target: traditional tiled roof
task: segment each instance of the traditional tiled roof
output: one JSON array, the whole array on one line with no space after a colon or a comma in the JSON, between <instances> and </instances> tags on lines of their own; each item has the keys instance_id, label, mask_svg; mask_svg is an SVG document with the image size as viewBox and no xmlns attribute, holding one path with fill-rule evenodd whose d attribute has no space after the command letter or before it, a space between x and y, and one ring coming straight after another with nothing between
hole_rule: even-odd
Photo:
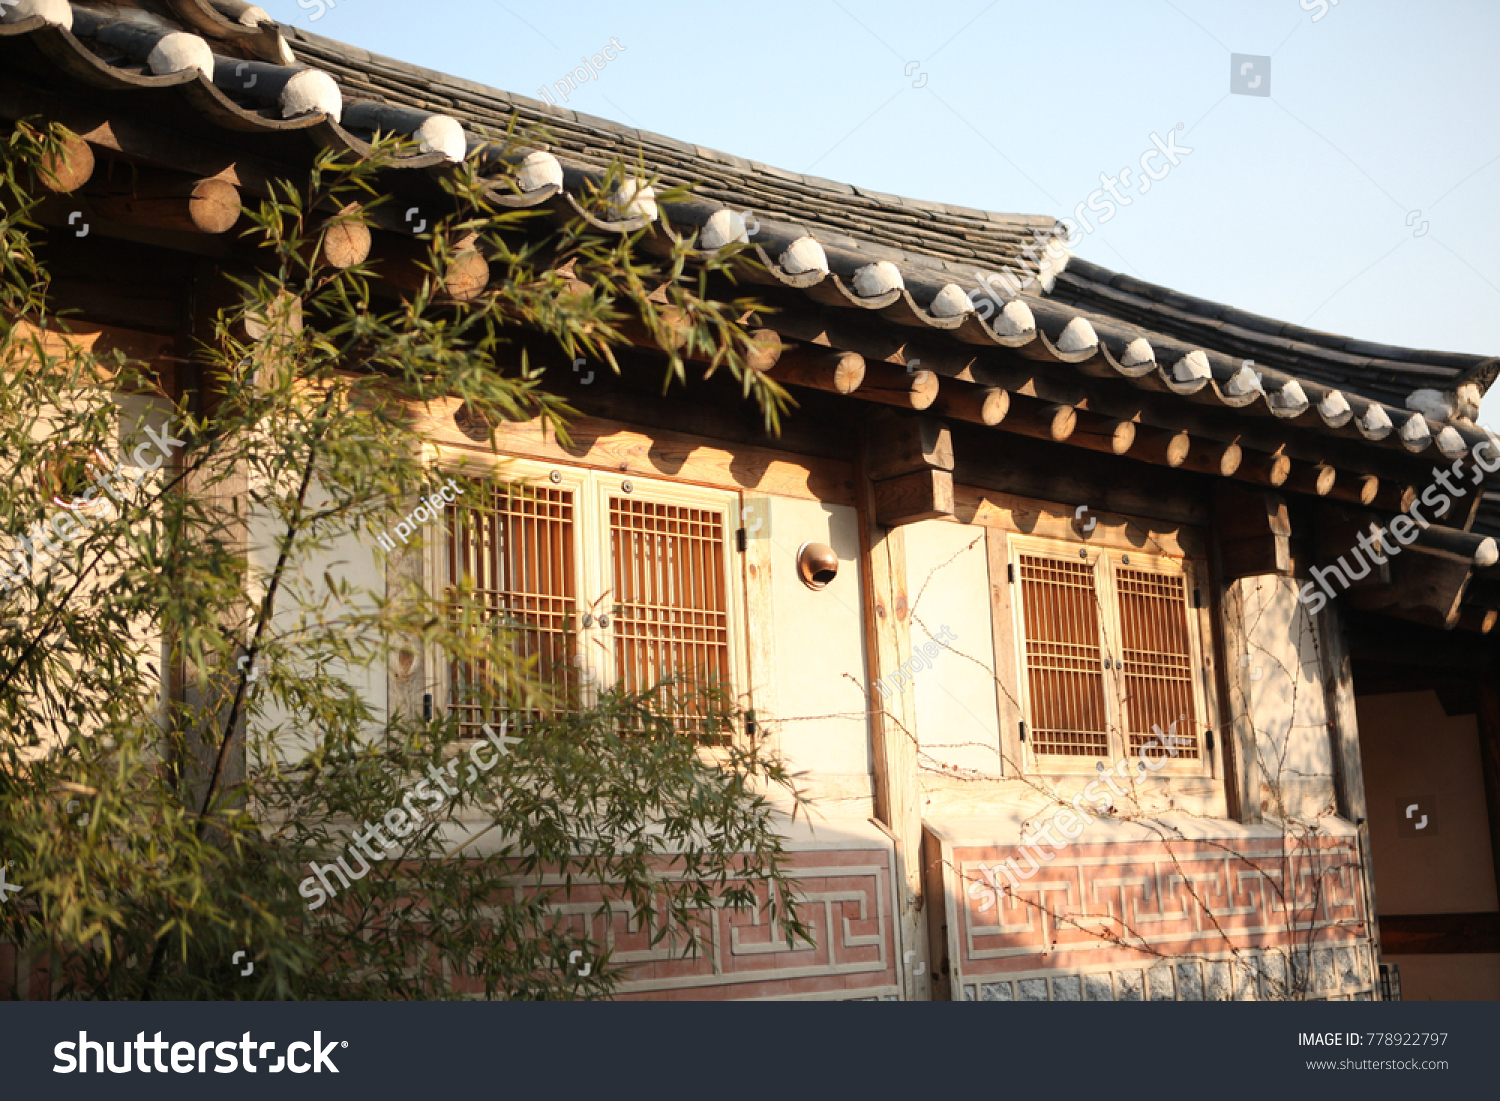
<instances>
[{"instance_id":1,"label":"traditional tiled roof","mask_svg":"<svg viewBox=\"0 0 1500 1101\"><path fill-rule=\"evenodd\" d=\"M376 131L409 133L423 150L402 164L423 172L472 154L496 177L495 198L507 205L580 210L579 195L617 157L666 184L691 184L695 198L662 211L643 182L624 189L613 220L590 219L605 230L632 231L664 218L708 248L748 239L775 284L798 291L821 305L878 314L884 320L982 348L1011 348L1028 358L1213 406L1269 417L1310 430L1453 461L1486 437L1471 424L1438 422L1405 407L1404 397L1419 388L1451 389L1461 380L1489 386L1498 362L1487 357L1395 348L1309 330L1169 291L1061 254L1014 293L974 303L979 278L1014 267L1025 247L1057 224L1049 217L995 214L892 196L787 172L403 63L294 29L275 36L262 12L238 0L161 0L170 21L130 12L136 23L119 22L120 5L69 5L62 0L7 0L0 13L0 59L60 92L80 84L148 103L176 127L227 136L279 161L313 146L360 152ZM504 131L513 118L545 132L548 147L502 163L488 155L484 138Z\"/></svg>"}]
</instances>

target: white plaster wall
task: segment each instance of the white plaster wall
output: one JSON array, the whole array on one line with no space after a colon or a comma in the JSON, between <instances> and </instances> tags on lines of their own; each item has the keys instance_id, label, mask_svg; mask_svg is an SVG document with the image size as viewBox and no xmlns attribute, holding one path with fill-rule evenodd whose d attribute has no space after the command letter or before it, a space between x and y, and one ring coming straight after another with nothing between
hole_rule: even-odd
<instances>
[{"instance_id":1,"label":"white plaster wall","mask_svg":"<svg viewBox=\"0 0 1500 1101\"><path fill-rule=\"evenodd\" d=\"M987 551L984 530L938 521L911 524L905 529L908 597L911 604L910 640L914 658L924 666L909 678L911 683L894 689L914 692L923 770L947 766L998 777L1001 773ZM928 657L934 641L940 648Z\"/></svg>"},{"instance_id":2,"label":"white plaster wall","mask_svg":"<svg viewBox=\"0 0 1500 1101\"><path fill-rule=\"evenodd\" d=\"M1226 659L1238 667L1238 675L1248 697L1259 757L1262 807L1266 813L1279 817L1283 806L1290 817L1309 818L1334 812L1334 769L1325 693L1326 653L1314 619L1298 599L1296 579L1266 576L1237 580L1225 613L1240 616L1248 647L1244 653L1226 655Z\"/></svg>"},{"instance_id":3,"label":"white plaster wall","mask_svg":"<svg viewBox=\"0 0 1500 1101\"><path fill-rule=\"evenodd\" d=\"M771 631L774 660L773 699L769 709L777 744L793 771L808 770L803 782L821 800L823 813L869 814L872 766L859 561L858 519L853 508L791 498L771 498L770 531L765 547L771 571L771 609L768 623L763 610L749 609L749 632ZM807 541L828 543L842 563L835 579L821 591L812 591L799 579L795 554Z\"/></svg>"},{"instance_id":4,"label":"white plaster wall","mask_svg":"<svg viewBox=\"0 0 1500 1101\"><path fill-rule=\"evenodd\" d=\"M354 531L336 538L326 551L302 553L282 584L272 628L280 635L296 630L303 604L315 611L330 592L329 582L336 586L346 583L354 589L354 596L346 602L330 600L323 614L336 631L343 617L373 611L372 597L384 597L386 586L382 553L374 538ZM248 599L258 609L278 557L277 539L285 528L264 510L251 510L248 523L250 576ZM294 719L272 702L269 693L253 698L252 727L261 736L274 732L281 751L293 759L320 731L303 729L301 719ZM378 658L368 665L342 666L337 674L357 689L380 721L387 709L386 663ZM327 505L323 487L315 481L309 490L309 502L316 507ZM365 731L372 737L379 729L378 721Z\"/></svg>"},{"instance_id":5,"label":"white plaster wall","mask_svg":"<svg viewBox=\"0 0 1500 1101\"><path fill-rule=\"evenodd\" d=\"M104 449L106 458L120 465L120 493L138 477L141 483L133 492L139 496L159 492L175 455L162 456L146 434L147 426L172 436L172 408L166 401L142 395L115 392L111 396L118 410L116 447ZM160 629L143 616L129 631L142 678L160 682L154 714L156 721L165 722L168 684L151 670L166 669L166 653ZM97 492L89 509L65 528L75 542L86 537L91 524L116 520L119 507L106 493ZM107 554L94 569L91 579L80 588L80 600L101 600L100 593L117 575L119 560ZM50 576L56 579L72 578L71 572L39 542L32 584L40 584ZM91 737L98 725L87 714L83 726L71 726L71 715L39 700L33 709L37 716L58 721L65 731ZM29 431L34 439L43 440L60 431L55 407L39 409ZM56 518L76 515L48 502L39 517L54 542L62 542L51 525ZM144 444L141 459L160 468L153 471L136 464L133 454ZM18 542L8 537L2 542L7 558ZM75 671L80 668L78 655L65 657ZM51 748L47 739L34 752L39 755ZM17 589L11 599L32 600ZM32 534L35 526L28 524L19 534ZM71 557L71 542L63 556ZM24 476L12 471L12 477Z\"/></svg>"}]
</instances>

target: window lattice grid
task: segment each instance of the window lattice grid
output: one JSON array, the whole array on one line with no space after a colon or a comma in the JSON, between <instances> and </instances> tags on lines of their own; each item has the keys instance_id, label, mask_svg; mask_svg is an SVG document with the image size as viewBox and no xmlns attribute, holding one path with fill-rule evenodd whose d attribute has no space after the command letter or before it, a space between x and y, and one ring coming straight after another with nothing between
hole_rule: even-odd
<instances>
[{"instance_id":1,"label":"window lattice grid","mask_svg":"<svg viewBox=\"0 0 1500 1101\"><path fill-rule=\"evenodd\" d=\"M1064 756L1110 756L1100 637L1100 621L1094 567L1086 562L1021 555L1019 569L1022 590L1026 662L1030 703L1032 749L1035 753Z\"/></svg>"},{"instance_id":2,"label":"window lattice grid","mask_svg":"<svg viewBox=\"0 0 1500 1101\"><path fill-rule=\"evenodd\" d=\"M675 677L677 690L667 689L667 708L689 733L705 738L705 715L689 695L701 689L728 686L730 670L729 613L724 558L725 525L721 513L712 510L612 496L608 506L612 550L615 616L613 626L618 676L628 691L645 691Z\"/></svg>"},{"instance_id":3,"label":"window lattice grid","mask_svg":"<svg viewBox=\"0 0 1500 1101\"><path fill-rule=\"evenodd\" d=\"M513 628L513 648L521 659L537 658L538 676L571 692L577 687L576 646L571 620L576 606L576 568L574 546L575 501L572 489L524 486L494 486L480 505L451 505L447 511L449 598L462 578L470 581L483 618ZM497 723L501 718L499 707L487 716L470 690L472 686L489 683L495 672L487 662L454 662L451 668L451 710L458 715L462 734L478 738L483 722Z\"/></svg>"},{"instance_id":4,"label":"window lattice grid","mask_svg":"<svg viewBox=\"0 0 1500 1101\"><path fill-rule=\"evenodd\" d=\"M1126 692L1126 721L1130 754L1135 757L1154 736L1152 726L1158 726L1164 734L1175 734L1178 759L1200 758L1194 700L1192 658L1185 580L1183 576L1120 568L1116 573L1122 640L1122 658ZM1152 756L1168 756L1165 750L1154 747L1146 752Z\"/></svg>"}]
</instances>

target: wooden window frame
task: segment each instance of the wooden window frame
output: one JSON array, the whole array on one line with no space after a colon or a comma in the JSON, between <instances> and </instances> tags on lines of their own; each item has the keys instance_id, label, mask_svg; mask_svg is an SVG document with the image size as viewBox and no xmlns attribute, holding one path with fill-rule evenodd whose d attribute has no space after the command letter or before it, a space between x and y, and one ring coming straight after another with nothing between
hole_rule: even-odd
<instances>
[{"instance_id":1,"label":"wooden window frame","mask_svg":"<svg viewBox=\"0 0 1500 1101\"><path fill-rule=\"evenodd\" d=\"M719 489L534 459L482 454L440 446L432 451L431 464L439 482L450 476L572 490L577 649L599 684L616 684L616 659L612 628L601 628L596 617L590 627L582 626L582 613L612 612L613 563L609 503L611 496L718 512L723 520L722 560L727 640L727 690L741 708L750 708L743 558L736 545L741 495L737 490ZM449 586L449 538L446 524L438 526L437 537L425 540L423 568L429 592L442 593ZM452 704L450 663L439 653L430 651L427 657L435 707L445 714ZM700 748L707 757L715 756L713 745ZM736 740L744 737L743 729L734 731Z\"/></svg>"},{"instance_id":2,"label":"wooden window frame","mask_svg":"<svg viewBox=\"0 0 1500 1101\"><path fill-rule=\"evenodd\" d=\"M1182 577L1190 662L1192 699L1194 703L1199 757L1164 760L1161 767L1141 775L1218 778L1222 737L1208 738L1206 731L1218 731L1212 663L1205 657L1213 652L1208 609L1194 606L1193 591L1206 592L1207 572L1205 565L1193 559L1043 537L1009 534L1006 540L1006 562L1014 581L1009 599L1019 713L1029 732L1020 753L1023 772L1034 775L1097 775L1099 761L1110 769L1127 754L1126 697L1122 664L1123 636L1117 574L1120 569ZM1031 732L1033 713L1027 654L1022 556L1037 556L1064 561L1085 560L1093 567L1102 649L1110 660L1110 670L1102 670L1108 756L1047 754L1036 753Z\"/></svg>"}]
</instances>

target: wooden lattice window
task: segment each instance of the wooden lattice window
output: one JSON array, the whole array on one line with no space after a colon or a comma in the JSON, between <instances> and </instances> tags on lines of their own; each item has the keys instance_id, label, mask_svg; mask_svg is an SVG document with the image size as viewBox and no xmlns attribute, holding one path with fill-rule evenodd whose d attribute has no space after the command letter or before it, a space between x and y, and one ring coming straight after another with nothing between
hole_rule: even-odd
<instances>
[{"instance_id":1,"label":"wooden lattice window","mask_svg":"<svg viewBox=\"0 0 1500 1101\"><path fill-rule=\"evenodd\" d=\"M617 672L627 690L638 691L672 680L670 711L693 733L703 736L701 709L690 698L699 690L726 687L730 665L729 606L724 566L725 518L717 511L614 496L608 499L615 603L614 646Z\"/></svg>"},{"instance_id":2,"label":"wooden lattice window","mask_svg":"<svg viewBox=\"0 0 1500 1101\"><path fill-rule=\"evenodd\" d=\"M1109 755L1109 742L1103 676L1100 622L1093 566L1083 561L1024 555L1020 559L1024 607L1026 665L1031 705L1032 746L1036 753L1096 757Z\"/></svg>"},{"instance_id":3,"label":"wooden lattice window","mask_svg":"<svg viewBox=\"0 0 1500 1101\"><path fill-rule=\"evenodd\" d=\"M1190 569L1184 561L1137 553L1087 551L1080 557L1076 545L1054 544L1036 538L1013 538L1012 562L1020 591L1016 604L1030 757L1034 764L1058 766L1119 757L1168 757L1178 768L1202 768L1202 723L1206 702L1197 611L1192 607ZM1161 736L1175 738L1173 755L1159 742Z\"/></svg>"},{"instance_id":4,"label":"wooden lattice window","mask_svg":"<svg viewBox=\"0 0 1500 1101\"><path fill-rule=\"evenodd\" d=\"M445 571L450 593L464 580L473 585L481 616L514 629L519 655L537 658L540 675L566 689L569 702L613 684L635 693L662 686L660 701L685 733L704 741L709 738L707 709L702 704L702 689L732 690L736 680L736 585L730 577L735 554L729 539L737 496L717 491L621 478L599 472L550 468L519 460L506 466L519 483L492 485L477 504L466 499L449 508ZM482 715L470 688L494 672L472 663L450 665L447 704L458 715L464 734L476 735L482 722L498 722L498 714Z\"/></svg>"},{"instance_id":5,"label":"wooden lattice window","mask_svg":"<svg viewBox=\"0 0 1500 1101\"><path fill-rule=\"evenodd\" d=\"M1177 759L1195 759L1200 757L1196 734L1192 652L1186 580L1182 575L1154 573L1121 566L1116 569L1115 578L1120 616L1122 670L1125 687L1125 709L1130 755L1135 757L1154 738L1153 727L1176 738ZM1146 752L1157 757L1166 754L1166 750L1154 747Z\"/></svg>"},{"instance_id":6,"label":"wooden lattice window","mask_svg":"<svg viewBox=\"0 0 1500 1101\"><path fill-rule=\"evenodd\" d=\"M566 686L576 679L575 639L569 625L577 600L577 566L575 556L575 490L549 486L491 486L486 498L473 505L461 502L448 508L448 577L451 593L462 577L471 580L475 598L485 618L512 629L516 652L524 659L536 656L539 675ZM481 723L499 721L499 714L484 714L472 690L493 675L486 662L454 663L450 670L450 708L458 714L461 730L466 736L479 736Z\"/></svg>"}]
</instances>

